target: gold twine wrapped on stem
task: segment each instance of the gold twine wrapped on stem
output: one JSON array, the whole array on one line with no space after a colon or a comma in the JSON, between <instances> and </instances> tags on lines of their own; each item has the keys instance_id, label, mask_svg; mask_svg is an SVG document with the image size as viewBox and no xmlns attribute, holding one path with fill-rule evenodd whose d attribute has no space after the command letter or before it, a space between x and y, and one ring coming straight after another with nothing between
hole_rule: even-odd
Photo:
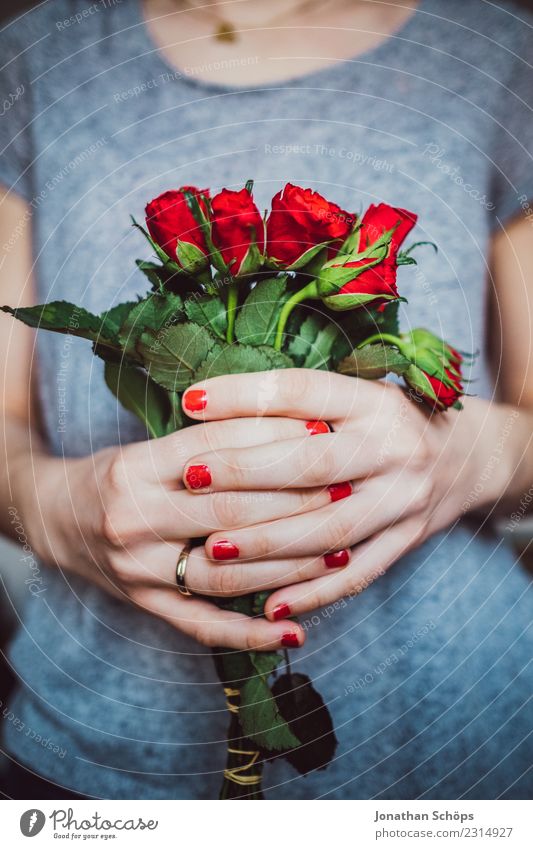
<instances>
[{"instance_id":1,"label":"gold twine wrapped on stem","mask_svg":"<svg viewBox=\"0 0 533 849\"><path fill-rule=\"evenodd\" d=\"M261 754L248 739L243 737L239 719L240 689L225 686L224 690L227 708L231 716L228 738L227 761L220 795L220 799L263 799L261 787L263 766L260 760Z\"/></svg>"}]
</instances>

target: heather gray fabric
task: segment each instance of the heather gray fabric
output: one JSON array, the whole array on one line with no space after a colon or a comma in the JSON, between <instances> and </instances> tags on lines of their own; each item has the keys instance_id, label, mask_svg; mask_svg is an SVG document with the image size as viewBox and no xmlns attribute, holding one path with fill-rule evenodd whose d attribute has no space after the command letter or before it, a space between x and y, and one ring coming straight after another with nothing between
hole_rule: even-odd
<instances>
[{"instance_id":1,"label":"heather gray fabric","mask_svg":"<svg viewBox=\"0 0 533 849\"><path fill-rule=\"evenodd\" d=\"M382 200L417 210L421 220L414 237L437 241L440 254L421 248L419 270L402 270L400 285L409 302L409 320L434 327L461 349L484 351L487 243L491 232L533 198L531 102L533 98L531 20L512 6L470 0L426 1L394 38L352 60L280 85L239 90L201 83L201 45L196 69L182 78L162 59L147 33L136 0L112 4L58 1L44 4L1 32L2 93L13 95L0 120L1 179L31 202L39 299L67 298L99 311L146 290L132 260L147 250L129 224L129 213L141 219L145 202L166 188L187 182L210 187L239 186L253 176L261 207L288 180L317 189L349 209ZM293 661L312 674L333 711L340 741L337 759L330 769L301 780L288 765L276 764L266 770L265 787L270 798L441 798L526 797L531 791L531 648L526 575L500 537L465 522L427 542L358 597L308 617L309 640ZM210 659L203 649L150 616L131 609L72 576L43 569L44 593L29 597L9 655L21 682L10 708L15 718L4 722L4 744L13 756L48 778L84 794L114 798L202 798L215 796L223 763L227 716ZM92 357L87 342L42 333L38 340L41 402L50 449L57 454L84 455L101 447L144 437L140 425L120 408L103 384L101 363ZM483 355L474 366L475 393L491 397Z\"/></svg>"}]
</instances>

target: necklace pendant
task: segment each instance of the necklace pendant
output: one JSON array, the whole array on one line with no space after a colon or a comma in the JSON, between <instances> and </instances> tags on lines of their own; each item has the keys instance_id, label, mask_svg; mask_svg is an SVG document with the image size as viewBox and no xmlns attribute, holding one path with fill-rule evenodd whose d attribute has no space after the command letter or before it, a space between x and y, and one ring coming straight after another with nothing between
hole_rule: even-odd
<instances>
[{"instance_id":1,"label":"necklace pendant","mask_svg":"<svg viewBox=\"0 0 533 849\"><path fill-rule=\"evenodd\" d=\"M236 32L234 28L229 24L221 21L213 37L218 41L231 43L237 41L238 37Z\"/></svg>"}]
</instances>

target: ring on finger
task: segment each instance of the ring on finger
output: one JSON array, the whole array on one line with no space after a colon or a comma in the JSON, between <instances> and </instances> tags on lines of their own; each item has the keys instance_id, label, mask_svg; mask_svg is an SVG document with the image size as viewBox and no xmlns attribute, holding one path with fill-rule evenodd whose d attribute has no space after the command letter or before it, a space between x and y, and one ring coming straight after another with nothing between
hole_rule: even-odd
<instances>
[{"instance_id":1,"label":"ring on finger","mask_svg":"<svg viewBox=\"0 0 533 849\"><path fill-rule=\"evenodd\" d=\"M176 567L176 581L178 590L183 597L190 597L194 594L187 587L185 576L188 560L191 550L191 545L185 545L179 555Z\"/></svg>"}]
</instances>

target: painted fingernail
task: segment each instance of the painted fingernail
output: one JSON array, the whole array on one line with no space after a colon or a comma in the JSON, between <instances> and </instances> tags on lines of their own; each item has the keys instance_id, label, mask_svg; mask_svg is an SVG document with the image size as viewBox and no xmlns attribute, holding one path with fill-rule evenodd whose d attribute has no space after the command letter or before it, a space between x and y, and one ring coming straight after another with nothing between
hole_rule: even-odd
<instances>
[{"instance_id":1,"label":"painted fingernail","mask_svg":"<svg viewBox=\"0 0 533 849\"><path fill-rule=\"evenodd\" d=\"M352 487L350 482L344 482L335 484L328 487L329 492L331 501L334 502L346 498L352 494Z\"/></svg>"},{"instance_id":2,"label":"painted fingernail","mask_svg":"<svg viewBox=\"0 0 533 849\"><path fill-rule=\"evenodd\" d=\"M285 604L279 604L273 609L272 613L274 621L278 621L290 617L291 613L289 605Z\"/></svg>"},{"instance_id":3,"label":"painted fingernail","mask_svg":"<svg viewBox=\"0 0 533 849\"><path fill-rule=\"evenodd\" d=\"M287 648L292 648L299 647L299 639L297 634L293 633L287 633L282 635L281 642L282 645Z\"/></svg>"},{"instance_id":4,"label":"painted fingernail","mask_svg":"<svg viewBox=\"0 0 533 849\"><path fill-rule=\"evenodd\" d=\"M350 552L346 549L324 555L324 562L327 568L340 568L345 566L349 562L350 556Z\"/></svg>"},{"instance_id":5,"label":"painted fingernail","mask_svg":"<svg viewBox=\"0 0 533 849\"><path fill-rule=\"evenodd\" d=\"M213 558L217 560L225 560L234 559L239 557L239 548L228 540L221 540L214 543L212 550Z\"/></svg>"},{"instance_id":6,"label":"painted fingernail","mask_svg":"<svg viewBox=\"0 0 533 849\"><path fill-rule=\"evenodd\" d=\"M204 410L207 404L207 393L203 390L190 390L184 394L183 404L186 410L193 412L198 412Z\"/></svg>"},{"instance_id":7,"label":"painted fingernail","mask_svg":"<svg viewBox=\"0 0 533 849\"><path fill-rule=\"evenodd\" d=\"M331 432L329 425L323 421L318 420L316 421L310 421L306 422L306 428L309 432L310 435L313 435L329 433Z\"/></svg>"},{"instance_id":8,"label":"painted fingernail","mask_svg":"<svg viewBox=\"0 0 533 849\"><path fill-rule=\"evenodd\" d=\"M210 470L208 466L204 464L193 465L188 468L185 477L188 486L193 490L206 488L210 486L212 481L212 478Z\"/></svg>"}]
</instances>

